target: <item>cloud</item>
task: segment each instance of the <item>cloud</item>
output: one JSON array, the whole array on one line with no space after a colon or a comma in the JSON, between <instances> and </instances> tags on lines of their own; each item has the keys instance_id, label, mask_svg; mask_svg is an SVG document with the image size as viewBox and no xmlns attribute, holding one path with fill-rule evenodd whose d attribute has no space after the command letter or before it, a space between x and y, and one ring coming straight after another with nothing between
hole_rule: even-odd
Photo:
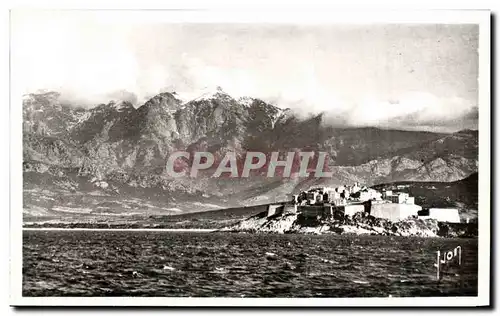
<instances>
[{"instance_id":1,"label":"cloud","mask_svg":"<svg viewBox=\"0 0 500 316\"><path fill-rule=\"evenodd\" d=\"M108 94L108 98L111 100L118 101L126 101L131 103L132 104L137 104L138 100L138 98L136 94L125 90L119 90Z\"/></svg>"},{"instance_id":2,"label":"cloud","mask_svg":"<svg viewBox=\"0 0 500 316\"><path fill-rule=\"evenodd\" d=\"M403 95L399 98L388 100L380 100L368 98L355 105L349 110L344 109L339 114L342 118L345 125L363 127L370 126L386 128L411 129L422 129L432 131L453 131L466 128L477 128L478 113L478 109L477 105L469 101L458 97L444 98L435 96L429 93L420 92L418 93L410 93ZM329 112L325 114L325 118L334 124L338 121L339 117Z\"/></svg>"},{"instance_id":3,"label":"cloud","mask_svg":"<svg viewBox=\"0 0 500 316\"><path fill-rule=\"evenodd\" d=\"M159 24L118 22L95 18L92 12L66 11L13 14L12 45L12 70L18 77L25 93L42 89L59 91L62 97L79 105L90 106L122 97L138 106L157 93L176 90L188 99L197 97L201 89L219 86L235 97L246 96L257 97L284 108L291 107L302 117L324 112L327 122L341 126L373 126L417 129L420 124L426 129L437 123L450 130L477 123L477 54L477 26L398 26L342 27L331 25L301 26L295 25Z\"/></svg>"}]
</instances>

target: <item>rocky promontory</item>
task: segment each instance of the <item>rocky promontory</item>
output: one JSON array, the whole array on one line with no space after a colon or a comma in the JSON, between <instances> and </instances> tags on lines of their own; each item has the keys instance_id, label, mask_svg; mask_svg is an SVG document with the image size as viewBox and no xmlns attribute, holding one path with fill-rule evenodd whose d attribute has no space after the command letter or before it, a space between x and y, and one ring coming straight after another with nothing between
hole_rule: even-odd
<instances>
[{"instance_id":1,"label":"rocky promontory","mask_svg":"<svg viewBox=\"0 0 500 316\"><path fill-rule=\"evenodd\" d=\"M447 223L439 222L434 219L427 219L409 218L405 220L394 222L381 218L377 218L366 213L357 213L353 216L343 215L327 219L309 218L300 213L285 213L274 216L268 217L266 212L262 212L246 219L232 226L222 229L223 231L257 233L295 233L318 234L334 234L341 235L345 234L366 235L372 235L430 237L477 237L477 224L453 223Z\"/></svg>"}]
</instances>

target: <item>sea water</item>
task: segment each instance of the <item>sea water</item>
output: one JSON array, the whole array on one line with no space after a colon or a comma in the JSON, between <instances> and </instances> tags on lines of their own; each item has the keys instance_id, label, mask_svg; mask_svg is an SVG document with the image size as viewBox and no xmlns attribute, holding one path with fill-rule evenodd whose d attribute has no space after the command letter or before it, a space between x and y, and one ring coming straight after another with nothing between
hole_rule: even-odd
<instances>
[{"instance_id":1,"label":"sea water","mask_svg":"<svg viewBox=\"0 0 500 316\"><path fill-rule=\"evenodd\" d=\"M477 296L477 239L458 239L370 236L305 235L294 234L272 235L232 233L124 231L23 231L23 296L156 296L229 297L367 297L430 296ZM436 281L436 251L452 249L461 245L463 252L462 267L443 267L444 273L440 282Z\"/></svg>"}]
</instances>

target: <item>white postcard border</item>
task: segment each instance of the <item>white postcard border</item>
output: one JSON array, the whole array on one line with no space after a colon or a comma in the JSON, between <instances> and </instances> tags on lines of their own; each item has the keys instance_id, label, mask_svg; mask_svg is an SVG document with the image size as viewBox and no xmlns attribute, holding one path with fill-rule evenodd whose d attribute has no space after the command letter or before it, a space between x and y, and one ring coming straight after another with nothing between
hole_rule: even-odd
<instances>
[{"instance_id":1,"label":"white postcard border","mask_svg":"<svg viewBox=\"0 0 500 316\"><path fill-rule=\"evenodd\" d=\"M486 10L480 11L422 11L337 11L333 12L303 11L284 12L251 10L246 12L201 10L195 11L82 11L82 14L93 12L92 18L103 21L145 23L157 22L170 23L296 23L313 24L327 23L342 24L397 23L430 23L459 24L472 23L480 25L479 50L479 192L478 289L478 297L420 297L398 298L214 298L140 297L22 297L22 126L22 93L20 89L22 78L16 75L15 69L16 61L15 38L11 38L11 89L10 118L11 125L10 144L10 267L10 304L18 306L22 305L53 306L57 305L68 306L475 306L488 305L490 301L490 174L491 170L490 85L490 12ZM21 11L12 11L11 22L14 15Z\"/></svg>"}]
</instances>

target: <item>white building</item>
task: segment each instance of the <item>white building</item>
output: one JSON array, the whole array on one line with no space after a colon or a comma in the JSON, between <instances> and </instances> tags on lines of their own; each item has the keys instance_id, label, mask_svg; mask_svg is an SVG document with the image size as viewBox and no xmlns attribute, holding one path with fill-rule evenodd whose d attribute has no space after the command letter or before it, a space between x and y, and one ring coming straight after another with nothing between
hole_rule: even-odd
<instances>
[{"instance_id":1,"label":"white building","mask_svg":"<svg viewBox=\"0 0 500 316\"><path fill-rule=\"evenodd\" d=\"M352 187L350 191L351 194L355 193L359 191L360 191L361 187L359 186L357 182L356 182Z\"/></svg>"},{"instance_id":2,"label":"white building","mask_svg":"<svg viewBox=\"0 0 500 316\"><path fill-rule=\"evenodd\" d=\"M414 197L410 197L408 193L402 193L404 192L398 193L393 193L393 192L389 190L390 191L385 191L383 195L382 195L384 199L393 202L391 203L406 204L415 204L415 202Z\"/></svg>"},{"instance_id":3,"label":"white building","mask_svg":"<svg viewBox=\"0 0 500 316\"><path fill-rule=\"evenodd\" d=\"M376 200L380 200L381 198L381 193L373 189L368 189L365 191L361 191L360 194L359 200L361 201Z\"/></svg>"},{"instance_id":4,"label":"white building","mask_svg":"<svg viewBox=\"0 0 500 316\"><path fill-rule=\"evenodd\" d=\"M387 199L388 196L392 196L392 190L385 190L387 191L383 191L382 196L383 199Z\"/></svg>"}]
</instances>

